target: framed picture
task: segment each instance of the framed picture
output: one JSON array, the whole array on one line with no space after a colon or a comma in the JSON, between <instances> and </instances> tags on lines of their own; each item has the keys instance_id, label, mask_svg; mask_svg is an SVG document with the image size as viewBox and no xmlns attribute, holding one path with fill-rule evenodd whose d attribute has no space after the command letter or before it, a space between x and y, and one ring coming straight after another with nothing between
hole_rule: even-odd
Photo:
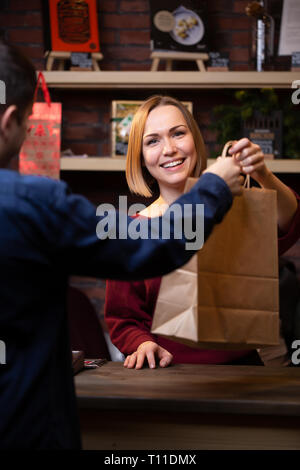
<instances>
[{"instance_id":1,"label":"framed picture","mask_svg":"<svg viewBox=\"0 0 300 470\"><path fill-rule=\"evenodd\" d=\"M280 35L279 42L278 55L291 55L295 52L300 52L300 33L299 29L300 13L300 6L299 1L291 0L284 0L282 14L281 18Z\"/></svg>"},{"instance_id":2,"label":"framed picture","mask_svg":"<svg viewBox=\"0 0 300 470\"><path fill-rule=\"evenodd\" d=\"M56 51L79 52L98 52L100 51L96 0L48 0L49 12L49 22L51 42L51 50Z\"/></svg>"},{"instance_id":3,"label":"framed picture","mask_svg":"<svg viewBox=\"0 0 300 470\"><path fill-rule=\"evenodd\" d=\"M151 49L154 50L196 52L207 52L206 15L206 8L204 0L151 0L150 4L151 14Z\"/></svg>"},{"instance_id":4,"label":"framed picture","mask_svg":"<svg viewBox=\"0 0 300 470\"><path fill-rule=\"evenodd\" d=\"M124 158L127 154L128 142L131 125L134 115L139 107L144 101L132 101L128 100L126 101L112 101L112 146L112 157L124 156ZM192 102L183 102L192 115L193 109Z\"/></svg>"}]
</instances>

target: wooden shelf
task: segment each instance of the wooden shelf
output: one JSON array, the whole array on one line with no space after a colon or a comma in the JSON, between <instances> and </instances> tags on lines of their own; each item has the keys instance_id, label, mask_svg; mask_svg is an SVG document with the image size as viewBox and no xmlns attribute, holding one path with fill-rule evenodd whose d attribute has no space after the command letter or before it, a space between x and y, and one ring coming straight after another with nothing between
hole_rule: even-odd
<instances>
[{"instance_id":1,"label":"wooden shelf","mask_svg":"<svg viewBox=\"0 0 300 470\"><path fill-rule=\"evenodd\" d=\"M218 72L203 72L197 71L193 72L161 71L156 72L146 71L94 71L90 72L58 71L44 71L44 75L49 87L65 89L143 89L160 89L164 88L175 89L213 89L236 88L261 88L268 87L290 89L293 81L299 80L299 73L287 71L277 72L234 71ZM61 171L125 171L125 158L99 157L62 157L61 162ZM300 160L285 160L267 160L267 164L274 173L300 173ZM209 160L207 165L211 164L215 160Z\"/></svg>"},{"instance_id":2,"label":"wooden shelf","mask_svg":"<svg viewBox=\"0 0 300 470\"><path fill-rule=\"evenodd\" d=\"M99 157L90 157L86 158L82 157L63 157L60 159L61 165L61 170L78 171L125 171L125 158Z\"/></svg>"},{"instance_id":3,"label":"wooden shelf","mask_svg":"<svg viewBox=\"0 0 300 470\"><path fill-rule=\"evenodd\" d=\"M277 173L300 173L300 159L276 159L272 160L266 160L267 165L271 170L272 172Z\"/></svg>"},{"instance_id":4,"label":"wooden shelf","mask_svg":"<svg viewBox=\"0 0 300 470\"><path fill-rule=\"evenodd\" d=\"M125 158L99 157L90 157L86 158L82 157L61 157L61 170L64 171L68 170L69 171L125 171ZM300 173L300 159L276 159L272 160L266 160L267 166L275 173ZM214 162L214 159L208 159L208 166Z\"/></svg>"},{"instance_id":5,"label":"wooden shelf","mask_svg":"<svg viewBox=\"0 0 300 470\"><path fill-rule=\"evenodd\" d=\"M159 71L155 72L147 71L87 71L76 72L72 71L44 71L44 75L49 87L54 88L73 89L134 89L138 88L149 89L163 88L178 89L247 88L291 88L292 82L299 79L299 72L283 71L272 72L238 71L215 72L185 71L180 72L176 71Z\"/></svg>"}]
</instances>

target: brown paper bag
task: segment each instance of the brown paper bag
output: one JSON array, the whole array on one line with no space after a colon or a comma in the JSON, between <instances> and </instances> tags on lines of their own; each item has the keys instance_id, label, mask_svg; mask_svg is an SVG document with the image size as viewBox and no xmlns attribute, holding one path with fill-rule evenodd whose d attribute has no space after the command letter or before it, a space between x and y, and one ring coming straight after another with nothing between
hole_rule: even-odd
<instances>
[{"instance_id":1,"label":"brown paper bag","mask_svg":"<svg viewBox=\"0 0 300 470\"><path fill-rule=\"evenodd\" d=\"M238 349L257 348L279 344L279 296L277 234L277 197L275 191L258 188L245 188L242 196L235 197L232 207L226 215L221 223L216 226L201 250L183 267L163 277L156 305L151 332L194 347L220 349ZM189 189L197 180L189 179ZM226 156L226 146L222 156Z\"/></svg>"}]
</instances>

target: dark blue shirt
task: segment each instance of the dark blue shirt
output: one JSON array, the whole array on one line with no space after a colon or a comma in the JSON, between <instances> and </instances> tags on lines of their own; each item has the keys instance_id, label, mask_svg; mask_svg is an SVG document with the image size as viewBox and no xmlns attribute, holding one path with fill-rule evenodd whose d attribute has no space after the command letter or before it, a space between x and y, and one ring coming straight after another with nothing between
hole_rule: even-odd
<instances>
[{"instance_id":1,"label":"dark blue shirt","mask_svg":"<svg viewBox=\"0 0 300 470\"><path fill-rule=\"evenodd\" d=\"M66 293L69 276L77 274L104 278L132 280L163 275L186 263L195 252L185 250L186 239L157 240L97 238L96 227L99 221L95 207L83 197L71 194L66 184L42 177L24 176L9 170L0 170L0 340L6 344L6 364L0 364L0 448L48 448L80 448L80 436L75 399L66 311ZM215 223L220 222L232 203L232 197L228 187L222 179L208 172L202 176L191 192L181 197L179 204L205 204L205 238L209 235ZM123 217L121 223L127 227L133 219ZM117 233L120 227L116 217Z\"/></svg>"}]
</instances>

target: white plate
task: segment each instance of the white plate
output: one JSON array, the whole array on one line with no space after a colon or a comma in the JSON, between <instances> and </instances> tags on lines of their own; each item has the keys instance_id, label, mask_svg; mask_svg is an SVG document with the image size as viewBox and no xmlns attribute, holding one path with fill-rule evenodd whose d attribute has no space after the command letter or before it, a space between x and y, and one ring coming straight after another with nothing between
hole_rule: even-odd
<instances>
[{"instance_id":1,"label":"white plate","mask_svg":"<svg viewBox=\"0 0 300 470\"><path fill-rule=\"evenodd\" d=\"M173 14L175 21L175 25L173 29L170 33L171 37L177 42L181 44L189 46L189 45L193 45L199 42L202 38L204 34L204 26L202 21L198 15L194 11L187 9L184 7L180 7L174 10ZM183 28L177 24L184 19L187 23L189 19L197 20L197 24L191 27L186 29L187 37L184 38L178 35L178 29Z\"/></svg>"}]
</instances>

